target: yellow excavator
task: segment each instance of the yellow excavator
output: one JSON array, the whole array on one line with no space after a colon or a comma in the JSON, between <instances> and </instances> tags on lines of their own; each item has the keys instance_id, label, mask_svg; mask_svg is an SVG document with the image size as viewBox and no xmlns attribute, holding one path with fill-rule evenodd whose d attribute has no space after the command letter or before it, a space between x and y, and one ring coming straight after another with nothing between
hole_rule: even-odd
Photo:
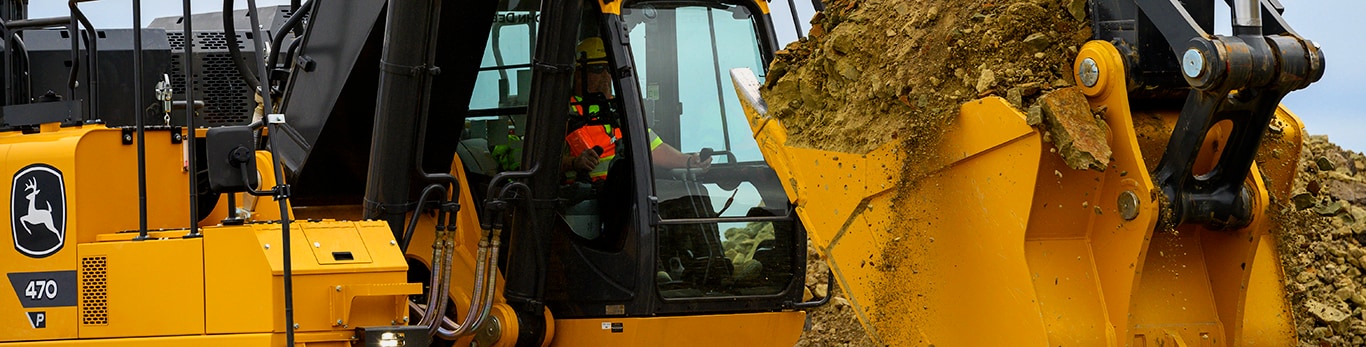
<instances>
[{"instance_id":1,"label":"yellow excavator","mask_svg":"<svg viewBox=\"0 0 1366 347\"><path fill-rule=\"evenodd\" d=\"M756 91L777 46L767 2L746 0L496 1L455 4L434 0L312 1L232 12L233 0L218 13L165 17L137 30L94 29L73 0L69 17L28 18L24 0L0 1L5 66L0 168L13 173L8 205L13 251L0 251L0 266L16 295L0 295L0 345L539 346L694 346L793 345L807 324L804 310L825 302L804 296L808 238L823 254L872 336L887 345L1287 345L1295 339L1276 256L1271 201L1288 192L1299 150L1301 123L1276 105L1284 94L1319 79L1324 64L1317 47L1288 31L1275 1L1236 1L1237 36L1211 36L1212 6L1146 0L1089 2L1097 36L1077 56L1077 80L1089 106L1106 106L1113 166L1103 171L1070 170L1017 109L994 96L965 103L935 162L914 165L891 144L869 153L835 153L786 146L782 123L768 117ZM567 134L584 127L611 128L613 156L596 147L607 173L602 180L565 168ZM709 165L658 165L655 151L665 144ZM610 74L610 91L587 93L574 85L590 72ZM901 265L862 267L860 260L880 256ZM601 57L583 43L601 41ZM600 110L590 118L572 109Z\"/></svg>"}]
</instances>

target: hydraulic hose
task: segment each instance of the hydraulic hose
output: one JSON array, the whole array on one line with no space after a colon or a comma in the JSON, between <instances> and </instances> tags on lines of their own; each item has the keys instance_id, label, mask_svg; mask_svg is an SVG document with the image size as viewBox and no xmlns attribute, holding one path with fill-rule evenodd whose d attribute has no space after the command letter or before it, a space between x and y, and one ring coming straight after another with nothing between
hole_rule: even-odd
<instances>
[{"instance_id":1,"label":"hydraulic hose","mask_svg":"<svg viewBox=\"0 0 1366 347\"><path fill-rule=\"evenodd\" d=\"M496 259L496 248L492 248L490 240L497 232L491 231L484 234L480 242L476 259L475 282L471 297L471 302L464 317L460 323L454 326L447 326L446 320L442 320L430 330L431 334L447 340L453 340L471 332L480 324L491 310L491 302L493 298L496 276L496 272L490 270L497 267L492 267L488 265Z\"/></svg>"},{"instance_id":2,"label":"hydraulic hose","mask_svg":"<svg viewBox=\"0 0 1366 347\"><path fill-rule=\"evenodd\" d=\"M435 308L438 304L439 299L445 299L446 293L440 291L442 280L445 275L444 267L446 263L443 250L442 240L439 237L433 244L433 254L431 267L431 272L429 279L431 285L426 307L426 311L417 325L422 326L429 325L436 315Z\"/></svg>"},{"instance_id":3,"label":"hydraulic hose","mask_svg":"<svg viewBox=\"0 0 1366 347\"><path fill-rule=\"evenodd\" d=\"M400 240L401 251L406 252L409 246L424 204L426 203L429 194L435 191L439 190L443 199L448 194L445 186L437 184L431 184L424 188L421 193L418 201L411 218L405 229L406 229ZM444 200L439 200L439 202L444 202ZM441 221L440 216L437 221Z\"/></svg>"},{"instance_id":4,"label":"hydraulic hose","mask_svg":"<svg viewBox=\"0 0 1366 347\"><path fill-rule=\"evenodd\" d=\"M279 53L285 39L293 28L301 23L303 18L308 15L313 6L314 0L310 0L301 6L294 6L294 11L291 16L277 31L271 42L271 47L267 63L267 68L274 69L278 63ZM297 5L297 0L294 3Z\"/></svg>"},{"instance_id":5,"label":"hydraulic hose","mask_svg":"<svg viewBox=\"0 0 1366 347\"><path fill-rule=\"evenodd\" d=\"M224 34L230 55L239 73L244 81L254 90L260 91L261 85L260 81L252 74L243 57L239 43L236 38L236 30L233 22L232 9L234 2L233 0L224 0L223 5L223 22ZM273 111L267 108L266 113L270 113Z\"/></svg>"}]
</instances>

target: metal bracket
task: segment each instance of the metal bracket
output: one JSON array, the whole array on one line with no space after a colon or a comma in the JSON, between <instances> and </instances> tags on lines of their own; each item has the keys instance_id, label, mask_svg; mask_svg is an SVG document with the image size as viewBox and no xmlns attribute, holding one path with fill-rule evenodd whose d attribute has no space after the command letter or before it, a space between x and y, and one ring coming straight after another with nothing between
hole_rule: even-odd
<instances>
[{"instance_id":1,"label":"metal bracket","mask_svg":"<svg viewBox=\"0 0 1366 347\"><path fill-rule=\"evenodd\" d=\"M1125 56L1132 76L1130 89L1166 91L1155 95L1185 95L1184 106L1153 177L1165 195L1171 212L1160 225L1195 223L1214 229L1240 228L1251 222L1253 211L1251 191L1243 186L1268 125L1281 99L1291 91L1304 88L1322 77L1324 61L1317 45L1296 35L1284 22L1277 4L1268 0L1236 0L1242 25L1235 26L1236 36L1216 36L1208 32L1213 26L1213 0L1180 2L1167 0L1094 0L1093 4L1093 30L1099 40L1115 41L1133 51ZM1217 148L1218 160L1208 172L1196 173L1194 166L1211 130L1221 123L1230 124L1227 140ZM1284 34L1263 36L1263 31Z\"/></svg>"},{"instance_id":2,"label":"metal bracket","mask_svg":"<svg viewBox=\"0 0 1366 347\"><path fill-rule=\"evenodd\" d=\"M396 322L406 316L408 295L422 294L422 283L395 283L391 284L367 284L335 285L329 293L330 312L329 321L335 326L346 326L354 299L358 297L389 296L394 296L395 308L394 315Z\"/></svg>"},{"instance_id":3,"label":"metal bracket","mask_svg":"<svg viewBox=\"0 0 1366 347\"><path fill-rule=\"evenodd\" d=\"M170 139L172 144L178 144L182 143L185 135L182 132L182 127L178 126L171 126L170 129L171 133L170 134Z\"/></svg>"}]
</instances>

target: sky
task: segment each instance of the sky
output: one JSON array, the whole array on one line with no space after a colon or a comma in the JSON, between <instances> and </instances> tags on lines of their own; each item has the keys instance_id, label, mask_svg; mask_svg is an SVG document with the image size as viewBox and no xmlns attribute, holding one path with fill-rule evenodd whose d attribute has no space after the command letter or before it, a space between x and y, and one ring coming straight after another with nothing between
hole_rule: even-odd
<instances>
[{"instance_id":1,"label":"sky","mask_svg":"<svg viewBox=\"0 0 1366 347\"><path fill-rule=\"evenodd\" d=\"M1303 90L1292 92L1283 100L1283 104L1303 120L1310 134L1327 134L1332 141L1348 149L1360 152L1366 151L1366 115L1361 105L1353 106L1358 101L1366 100L1366 68L1350 62L1366 62L1366 41L1359 35L1360 14L1366 13L1366 1L1354 0L1280 0L1285 7L1284 17L1301 36L1319 43L1326 59L1326 73L1320 81ZM810 0L794 0L801 28L794 26L788 1L776 0L770 4L776 31L783 45L796 39L799 31L804 34L809 27L808 21L814 13ZM124 28L131 26L131 1L102 1L80 5L97 27ZM143 19L145 24L158 17L180 15L180 0L143 0ZM59 16L66 15L66 2L52 0L34 0L30 5L31 17ZM223 2L215 0L191 0L193 13L217 11ZM258 6L289 4L289 0L258 0ZM1221 16L1216 33L1228 33L1226 16ZM235 0L238 7L245 7L246 0ZM1216 2L1220 8L1224 7L1222 0Z\"/></svg>"}]
</instances>

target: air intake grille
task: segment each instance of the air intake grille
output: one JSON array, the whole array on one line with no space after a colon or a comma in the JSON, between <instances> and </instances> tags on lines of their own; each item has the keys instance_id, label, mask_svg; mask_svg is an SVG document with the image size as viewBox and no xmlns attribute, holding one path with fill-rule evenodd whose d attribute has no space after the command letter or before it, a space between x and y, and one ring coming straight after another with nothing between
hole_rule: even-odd
<instances>
[{"instance_id":1,"label":"air intake grille","mask_svg":"<svg viewBox=\"0 0 1366 347\"><path fill-rule=\"evenodd\" d=\"M108 325L106 278L106 256L101 256L82 258L81 281L81 309L82 321L83 325Z\"/></svg>"},{"instance_id":2,"label":"air intake grille","mask_svg":"<svg viewBox=\"0 0 1366 347\"><path fill-rule=\"evenodd\" d=\"M189 61L195 64L195 82L196 98L205 102L205 108L199 113L202 120L201 126L231 125L248 123L254 111L256 104L252 90L242 79L228 52L226 36L221 32L202 31L195 33L195 57ZM176 99L184 100L185 84L184 68L186 61L184 53L185 41L183 32L167 32L172 54L171 80ZM255 56L250 48L251 36L246 33L237 33L238 47L242 49L245 59L251 61ZM247 64L253 68L255 64Z\"/></svg>"}]
</instances>

